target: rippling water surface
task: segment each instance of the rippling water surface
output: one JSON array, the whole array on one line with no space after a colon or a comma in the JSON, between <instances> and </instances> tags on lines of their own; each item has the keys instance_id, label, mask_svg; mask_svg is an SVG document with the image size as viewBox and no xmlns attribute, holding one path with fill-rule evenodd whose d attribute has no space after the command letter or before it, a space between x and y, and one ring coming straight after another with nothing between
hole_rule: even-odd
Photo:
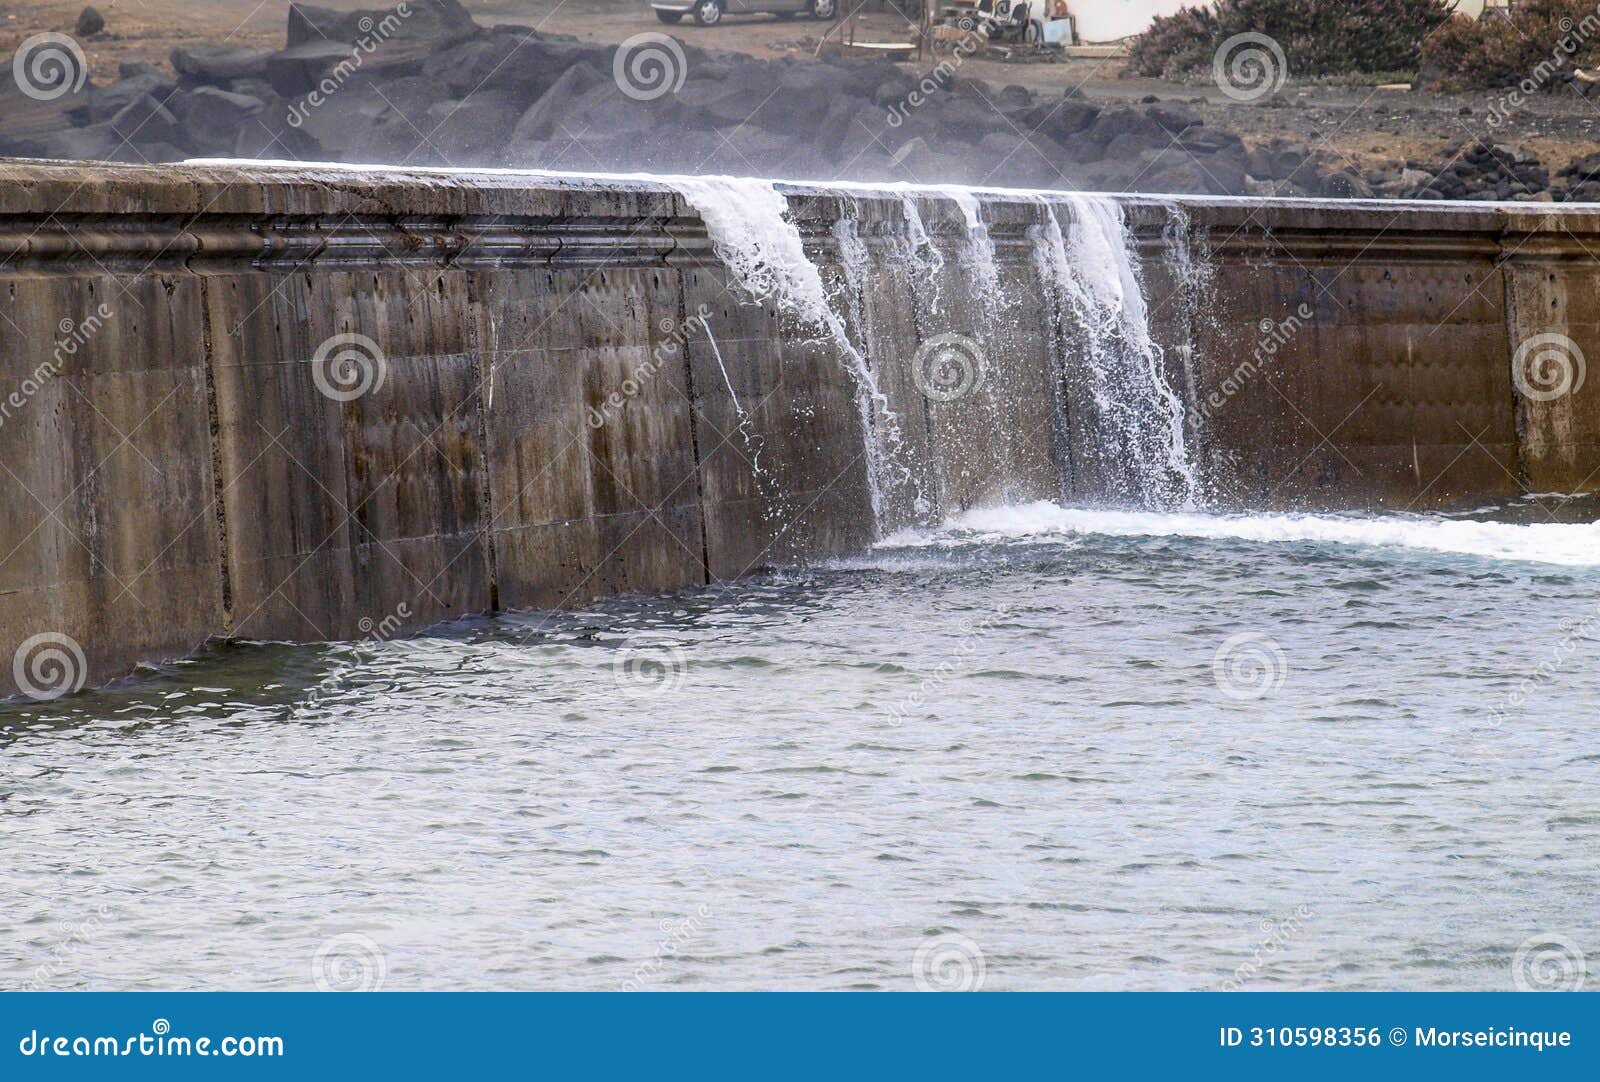
<instances>
[{"instance_id":1,"label":"rippling water surface","mask_svg":"<svg viewBox=\"0 0 1600 1082\"><path fill-rule=\"evenodd\" d=\"M386 988L914 988L919 947L953 951L986 988L1511 988L1513 954L1530 936L1557 937L1600 959L1595 641L1600 635L1600 544L1591 525L1505 525L1506 511L1451 520L1119 515L1037 506L976 513L939 535L897 537L868 556L691 593L453 625L417 639L350 646L241 645L57 703L0 705L8 933L0 939L0 972L7 987L287 988L383 981Z\"/></svg>"}]
</instances>

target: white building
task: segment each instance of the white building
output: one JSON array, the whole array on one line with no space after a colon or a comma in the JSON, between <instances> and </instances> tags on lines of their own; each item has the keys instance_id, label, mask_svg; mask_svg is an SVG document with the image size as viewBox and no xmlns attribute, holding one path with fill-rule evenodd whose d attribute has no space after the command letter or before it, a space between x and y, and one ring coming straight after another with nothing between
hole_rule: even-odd
<instances>
[{"instance_id":1,"label":"white building","mask_svg":"<svg viewBox=\"0 0 1600 1082\"><path fill-rule=\"evenodd\" d=\"M1075 21L1075 28L1079 40L1086 43L1102 43L1115 41L1143 32L1155 16L1172 14L1185 7L1197 6L1198 0L1069 0L1068 7ZM1475 17L1487 6L1504 7L1506 0L1460 0L1457 10Z\"/></svg>"}]
</instances>

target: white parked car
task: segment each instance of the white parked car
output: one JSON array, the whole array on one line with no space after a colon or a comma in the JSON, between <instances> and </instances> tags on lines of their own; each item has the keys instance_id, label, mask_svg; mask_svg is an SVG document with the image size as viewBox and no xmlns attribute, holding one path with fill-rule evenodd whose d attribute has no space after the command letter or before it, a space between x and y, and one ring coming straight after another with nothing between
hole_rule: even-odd
<instances>
[{"instance_id":1,"label":"white parked car","mask_svg":"<svg viewBox=\"0 0 1600 1082\"><path fill-rule=\"evenodd\" d=\"M706 26L718 24L725 16L752 13L771 13L782 19L791 19L804 14L819 20L832 20L837 14L837 0L651 0L651 6L660 20L673 25L689 14L698 25Z\"/></svg>"}]
</instances>

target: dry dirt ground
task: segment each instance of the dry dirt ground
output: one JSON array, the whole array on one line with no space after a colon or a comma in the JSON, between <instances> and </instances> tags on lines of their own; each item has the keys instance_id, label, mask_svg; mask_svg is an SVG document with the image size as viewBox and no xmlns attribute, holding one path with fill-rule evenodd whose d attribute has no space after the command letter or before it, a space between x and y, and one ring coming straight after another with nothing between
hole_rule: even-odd
<instances>
[{"instance_id":1,"label":"dry dirt ground","mask_svg":"<svg viewBox=\"0 0 1600 1082\"><path fill-rule=\"evenodd\" d=\"M1007 63L975 58L962 62L959 74L1001 86L1014 83L1045 92L1075 87L1092 99L1155 97L1188 101L1210 125L1239 133L1250 145L1277 137L1312 146L1321 157L1362 167L1409 159L1420 162L1439 157L1448 146L1473 138L1513 144L1536 153L1552 170L1579 156L1600 150L1600 99L1538 94L1515 110L1509 123L1495 126L1488 122L1500 93L1449 95L1382 89L1372 86L1330 86L1293 80L1276 94L1248 103L1235 102L1210 83L1181 84L1120 76L1122 60L1078 60L1049 63ZM111 82L123 60L164 61L175 45L198 42L243 44L266 48L282 48L288 0L108 0L98 5L106 20L106 32L84 43L96 82ZM663 31L644 0L464 0L480 24L516 23L593 42L617 42L645 30ZM690 44L766 57L811 56L824 25L810 20L781 21L765 14L728 18L720 27L702 28L686 22L669 31ZM71 31L83 0L0 0L0 57L9 56L21 39L42 31ZM906 40L909 24L899 15L871 12L862 16L860 36L877 40ZM322 6L353 9L382 6L374 0L321 0Z\"/></svg>"}]
</instances>

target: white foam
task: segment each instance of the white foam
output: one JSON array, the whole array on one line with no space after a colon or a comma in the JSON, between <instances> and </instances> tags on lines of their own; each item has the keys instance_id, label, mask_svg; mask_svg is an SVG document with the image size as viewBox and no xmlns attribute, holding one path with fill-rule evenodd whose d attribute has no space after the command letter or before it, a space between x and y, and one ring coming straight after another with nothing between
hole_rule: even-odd
<instances>
[{"instance_id":1,"label":"white foam","mask_svg":"<svg viewBox=\"0 0 1600 1082\"><path fill-rule=\"evenodd\" d=\"M819 272L805 253L799 230L787 217L787 199L768 182L722 177L699 177L678 181L678 190L702 218L717 253L741 285L755 298L770 298L795 310L800 317L819 326L828 326L833 317Z\"/></svg>"},{"instance_id":2,"label":"white foam","mask_svg":"<svg viewBox=\"0 0 1600 1082\"><path fill-rule=\"evenodd\" d=\"M1417 550L1567 566L1600 566L1600 522L1580 524L1518 524L1440 519L1421 516L1352 516L1271 514L1218 515L1067 508L1046 501L972 510L951 521L944 531L933 534L904 531L882 541L883 546L918 547L1024 538L1103 536L1124 537L1180 537L1268 544L1312 543Z\"/></svg>"}]
</instances>

